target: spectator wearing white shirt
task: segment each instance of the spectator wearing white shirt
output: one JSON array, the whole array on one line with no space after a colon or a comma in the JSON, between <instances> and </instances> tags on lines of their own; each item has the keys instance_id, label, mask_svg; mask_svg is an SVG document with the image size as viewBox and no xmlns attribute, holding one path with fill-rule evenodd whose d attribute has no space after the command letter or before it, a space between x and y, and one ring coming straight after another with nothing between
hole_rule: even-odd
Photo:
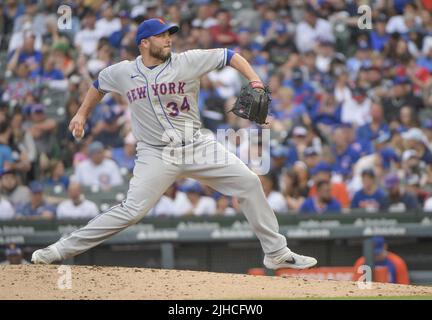
<instances>
[{"instance_id":1,"label":"spectator wearing white shirt","mask_svg":"<svg viewBox=\"0 0 432 320\"><path fill-rule=\"evenodd\" d=\"M25 13L17 18L14 22L14 28L13 33L21 31L26 22L31 24L31 29L37 34L42 35L46 33L45 21L46 19L46 13L40 13L38 6L38 0L25 0Z\"/></svg>"},{"instance_id":2,"label":"spectator wearing white shirt","mask_svg":"<svg viewBox=\"0 0 432 320\"><path fill-rule=\"evenodd\" d=\"M113 33L120 30L121 28L121 24L120 19L115 17L112 5L108 2L103 4L101 8L102 12L103 18L98 20L95 25L96 30L97 30L102 37L108 37Z\"/></svg>"},{"instance_id":3,"label":"spectator wearing white shirt","mask_svg":"<svg viewBox=\"0 0 432 320\"><path fill-rule=\"evenodd\" d=\"M102 143L98 141L93 141L90 145L88 149L89 158L79 163L76 168L75 175L76 182L83 186L89 187L96 186L106 190L116 186L122 185L123 181L118 165L113 160L105 158L104 151L104 147Z\"/></svg>"},{"instance_id":4,"label":"spectator wearing white shirt","mask_svg":"<svg viewBox=\"0 0 432 320\"><path fill-rule=\"evenodd\" d=\"M425 202L423 208L424 211L430 213L432 213L432 197L429 197Z\"/></svg>"},{"instance_id":5,"label":"spectator wearing white shirt","mask_svg":"<svg viewBox=\"0 0 432 320\"><path fill-rule=\"evenodd\" d=\"M367 96L366 89L359 87L357 87L352 90L352 97L346 100L342 105L341 119L343 123L349 123L355 126L361 126L371 121L371 117L370 113L372 102Z\"/></svg>"},{"instance_id":6,"label":"spectator wearing white shirt","mask_svg":"<svg viewBox=\"0 0 432 320\"><path fill-rule=\"evenodd\" d=\"M192 26L197 27L201 27L205 29L206 29L210 28L219 24L218 20L214 17L217 14L212 9L209 3L210 2L203 2L198 4L197 12L196 17L192 22Z\"/></svg>"},{"instance_id":7,"label":"spectator wearing white shirt","mask_svg":"<svg viewBox=\"0 0 432 320\"><path fill-rule=\"evenodd\" d=\"M0 196L0 220L9 220L14 218L15 212L15 211L12 205L8 200L7 198L1 195Z\"/></svg>"},{"instance_id":8,"label":"spectator wearing white shirt","mask_svg":"<svg viewBox=\"0 0 432 320\"><path fill-rule=\"evenodd\" d=\"M229 67L224 68L219 70L215 70L209 73L208 76L209 79L212 83L220 97L224 99L229 99L237 95L241 88L241 79L239 75L238 71L233 68Z\"/></svg>"},{"instance_id":9,"label":"spectator wearing white shirt","mask_svg":"<svg viewBox=\"0 0 432 320\"><path fill-rule=\"evenodd\" d=\"M81 219L92 218L99 214L99 211L96 204L89 200L85 199L81 191L81 186L76 182L70 184L68 188L68 197L70 198L62 202L58 205L56 214L58 219Z\"/></svg>"},{"instance_id":10,"label":"spectator wearing white shirt","mask_svg":"<svg viewBox=\"0 0 432 320\"><path fill-rule=\"evenodd\" d=\"M227 216L235 216L237 212L234 208L234 203L233 198L229 197L218 192L216 192L214 196L212 197L214 197L216 201L217 208L216 210L218 215Z\"/></svg>"},{"instance_id":11,"label":"spectator wearing white shirt","mask_svg":"<svg viewBox=\"0 0 432 320\"><path fill-rule=\"evenodd\" d=\"M336 81L335 85L334 94L335 99L338 104L347 101L347 100L351 99L351 92L348 85L349 76L347 71L344 66L335 70Z\"/></svg>"},{"instance_id":12,"label":"spectator wearing white shirt","mask_svg":"<svg viewBox=\"0 0 432 320\"><path fill-rule=\"evenodd\" d=\"M91 56L97 52L97 48L98 42L102 35L99 30L95 28L96 16L94 12L90 11L85 15L82 21L84 28L78 32L75 36L74 43L77 48L83 53L88 56Z\"/></svg>"},{"instance_id":13,"label":"spectator wearing white shirt","mask_svg":"<svg viewBox=\"0 0 432 320\"><path fill-rule=\"evenodd\" d=\"M306 5L306 9L303 21L299 23L296 29L295 41L297 49L300 53L304 53L308 51L313 50L315 46L319 40L332 42L333 43L335 42L335 38L333 32L331 24L326 20L317 17L318 14L310 4Z\"/></svg>"},{"instance_id":14,"label":"spectator wearing white shirt","mask_svg":"<svg viewBox=\"0 0 432 320\"><path fill-rule=\"evenodd\" d=\"M7 170L5 171L0 171L0 189L4 197L12 204L15 209L21 206L30 201L31 195L30 189L26 186L20 184L19 177L15 171L11 170Z\"/></svg>"},{"instance_id":15,"label":"spectator wearing white shirt","mask_svg":"<svg viewBox=\"0 0 432 320\"><path fill-rule=\"evenodd\" d=\"M387 23L386 28L386 32L390 34L394 33L405 34L409 32L410 30L420 26L422 21L420 16L418 16L417 7L416 3L407 3L404 9L404 14L400 15L392 16Z\"/></svg>"},{"instance_id":16,"label":"spectator wearing white shirt","mask_svg":"<svg viewBox=\"0 0 432 320\"><path fill-rule=\"evenodd\" d=\"M287 204L285 199L283 195L278 190L277 192L278 186L277 180L275 174L270 173L266 175L261 175L259 176L263 189L265 195L269 204L273 211L277 213L287 213L288 211Z\"/></svg>"},{"instance_id":17,"label":"spectator wearing white shirt","mask_svg":"<svg viewBox=\"0 0 432 320\"><path fill-rule=\"evenodd\" d=\"M202 196L203 192L203 189L199 182L192 180L190 180L180 187L180 191L181 190L186 193L188 201L187 207L185 207L185 215L194 215L198 216L207 215L215 215L217 211L217 207L216 202L213 198L206 196Z\"/></svg>"},{"instance_id":18,"label":"spectator wearing white shirt","mask_svg":"<svg viewBox=\"0 0 432 320\"><path fill-rule=\"evenodd\" d=\"M354 79L357 77L360 70L362 66L367 66L372 64L371 59L373 52L369 44L366 40L363 39L358 41L357 45L357 49L354 56L353 56L347 60L346 65L350 78L350 79Z\"/></svg>"},{"instance_id":19,"label":"spectator wearing white shirt","mask_svg":"<svg viewBox=\"0 0 432 320\"><path fill-rule=\"evenodd\" d=\"M43 41L42 40L42 35L40 34L35 33L32 28L31 22L26 22L21 29L21 31L14 32L11 37L10 42L9 40L8 51L9 53L23 46L26 38L31 37L29 36L34 37L34 49L40 51L42 48Z\"/></svg>"},{"instance_id":20,"label":"spectator wearing white shirt","mask_svg":"<svg viewBox=\"0 0 432 320\"><path fill-rule=\"evenodd\" d=\"M177 190L177 185L173 183L162 196L161 198L150 213L151 216L167 216L176 217L184 215L190 208L190 203L185 193Z\"/></svg>"}]
</instances>

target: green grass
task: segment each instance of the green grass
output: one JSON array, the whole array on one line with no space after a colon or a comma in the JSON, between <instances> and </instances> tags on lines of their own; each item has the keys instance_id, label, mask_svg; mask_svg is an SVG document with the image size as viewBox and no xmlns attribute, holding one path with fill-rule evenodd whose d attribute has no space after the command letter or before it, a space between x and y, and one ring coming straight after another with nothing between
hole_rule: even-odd
<instances>
[{"instance_id":1,"label":"green grass","mask_svg":"<svg viewBox=\"0 0 432 320\"><path fill-rule=\"evenodd\" d=\"M360 296L351 296L347 297L315 297L293 298L248 298L245 300L432 300L432 296L366 296L364 297ZM243 300L241 299L234 299L237 300Z\"/></svg>"},{"instance_id":2,"label":"green grass","mask_svg":"<svg viewBox=\"0 0 432 320\"><path fill-rule=\"evenodd\" d=\"M353 297L349 296L351 297L320 297L298 298L294 298L290 299L290 298L285 299L275 298L276 299L269 298L263 299L266 300L432 300L432 296L374 296L364 297L356 296L358 297Z\"/></svg>"},{"instance_id":3,"label":"green grass","mask_svg":"<svg viewBox=\"0 0 432 320\"><path fill-rule=\"evenodd\" d=\"M308 298L308 300L432 300L432 296L377 296L361 297L357 296L359 297L344 297L324 298Z\"/></svg>"}]
</instances>

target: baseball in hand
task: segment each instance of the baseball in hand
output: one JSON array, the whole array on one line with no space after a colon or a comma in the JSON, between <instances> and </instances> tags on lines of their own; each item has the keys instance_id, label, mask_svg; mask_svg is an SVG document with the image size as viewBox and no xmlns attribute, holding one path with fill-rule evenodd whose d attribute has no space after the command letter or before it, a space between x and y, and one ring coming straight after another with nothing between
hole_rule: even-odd
<instances>
[{"instance_id":1,"label":"baseball in hand","mask_svg":"<svg viewBox=\"0 0 432 320\"><path fill-rule=\"evenodd\" d=\"M80 136L77 136L76 131L76 129L74 129L72 133L72 134L76 140L77 141L79 141L84 137L85 133L84 129L83 128L82 132Z\"/></svg>"}]
</instances>

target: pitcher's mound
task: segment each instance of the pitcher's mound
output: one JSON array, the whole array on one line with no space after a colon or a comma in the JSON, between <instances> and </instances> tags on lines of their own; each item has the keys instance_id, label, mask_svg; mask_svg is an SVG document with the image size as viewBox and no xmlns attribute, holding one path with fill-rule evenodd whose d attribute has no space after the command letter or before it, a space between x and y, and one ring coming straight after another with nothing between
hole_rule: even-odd
<instances>
[{"instance_id":1,"label":"pitcher's mound","mask_svg":"<svg viewBox=\"0 0 432 320\"><path fill-rule=\"evenodd\" d=\"M150 299L154 300L169 299L280 299L303 298L395 296L432 296L432 287L397 285L372 283L372 289L359 289L356 283L347 281L311 280L304 279L203 272L174 270L87 266L60 266L20 265L18 266L0 266L0 299Z\"/></svg>"}]
</instances>

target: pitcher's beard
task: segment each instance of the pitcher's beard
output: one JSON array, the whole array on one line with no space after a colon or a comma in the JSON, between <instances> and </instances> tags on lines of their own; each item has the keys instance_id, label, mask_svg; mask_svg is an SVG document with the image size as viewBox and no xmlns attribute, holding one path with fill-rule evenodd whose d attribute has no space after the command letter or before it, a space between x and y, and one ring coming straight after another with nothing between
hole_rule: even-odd
<instances>
[{"instance_id":1,"label":"pitcher's beard","mask_svg":"<svg viewBox=\"0 0 432 320\"><path fill-rule=\"evenodd\" d=\"M169 52L166 54L163 53L163 48L159 49L150 48L150 52L149 52L152 57L162 61L164 62L170 58L171 56L171 52Z\"/></svg>"}]
</instances>

